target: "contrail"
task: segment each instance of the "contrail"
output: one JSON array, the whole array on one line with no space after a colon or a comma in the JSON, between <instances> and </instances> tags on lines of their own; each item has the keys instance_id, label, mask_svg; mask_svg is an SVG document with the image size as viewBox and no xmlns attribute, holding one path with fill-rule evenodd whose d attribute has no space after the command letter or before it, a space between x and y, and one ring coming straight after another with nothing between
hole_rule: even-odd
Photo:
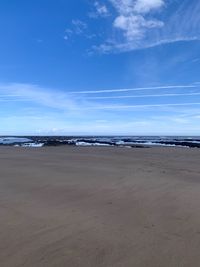
<instances>
[{"instance_id":1,"label":"contrail","mask_svg":"<svg viewBox=\"0 0 200 267\"><path fill-rule=\"evenodd\" d=\"M1 94L0 97L21 97L21 95L17 95L11 94L7 95L5 94Z\"/></svg>"},{"instance_id":2,"label":"contrail","mask_svg":"<svg viewBox=\"0 0 200 267\"><path fill-rule=\"evenodd\" d=\"M200 93L186 93L184 94L162 94L146 95L141 95L125 96L107 96L93 97L89 97L86 99L93 99L91 100L100 99L119 99L134 98L138 98L155 97L164 97L181 96L195 96L200 95Z\"/></svg>"},{"instance_id":3,"label":"contrail","mask_svg":"<svg viewBox=\"0 0 200 267\"><path fill-rule=\"evenodd\" d=\"M159 107L182 106L183 106L200 105L200 102L195 102L197 103L175 103L159 104L153 104L137 105L119 105L103 106L94 106L86 108L83 109L95 109L93 110L98 109L96 110L101 109L121 109L138 108L155 107Z\"/></svg>"},{"instance_id":4,"label":"contrail","mask_svg":"<svg viewBox=\"0 0 200 267\"><path fill-rule=\"evenodd\" d=\"M22 102L33 101L30 99L19 99L21 98L17 99L1 99L0 97L0 102Z\"/></svg>"},{"instance_id":5,"label":"contrail","mask_svg":"<svg viewBox=\"0 0 200 267\"><path fill-rule=\"evenodd\" d=\"M181 85L169 86L165 86L147 87L139 87L135 88L119 89L102 90L84 91L72 91L68 93L70 94L93 94L104 93L121 92L137 91L150 90L167 89L172 89L189 88L195 88L200 87L200 85L196 84L197 85L192 84L194 85Z\"/></svg>"}]
</instances>

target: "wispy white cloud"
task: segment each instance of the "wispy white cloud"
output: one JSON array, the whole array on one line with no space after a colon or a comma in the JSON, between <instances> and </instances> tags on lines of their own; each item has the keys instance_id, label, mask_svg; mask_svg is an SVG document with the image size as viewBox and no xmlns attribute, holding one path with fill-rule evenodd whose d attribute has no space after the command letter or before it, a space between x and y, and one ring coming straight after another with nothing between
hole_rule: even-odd
<instances>
[{"instance_id":1,"label":"wispy white cloud","mask_svg":"<svg viewBox=\"0 0 200 267\"><path fill-rule=\"evenodd\" d=\"M164 0L137 0L135 3L134 10L139 13L143 13L144 14L150 12L150 11L158 9L164 6Z\"/></svg>"},{"instance_id":2,"label":"wispy white cloud","mask_svg":"<svg viewBox=\"0 0 200 267\"><path fill-rule=\"evenodd\" d=\"M113 6L116 11L111 27L112 29L111 33L107 40L101 44L93 47L97 51L104 53L119 52L148 48L160 45L165 44L183 41L191 41L200 40L200 30L199 26L200 20L199 14L200 10L200 2L193 0L187 0L172 2L164 0L108 0Z\"/></svg>"},{"instance_id":3,"label":"wispy white cloud","mask_svg":"<svg viewBox=\"0 0 200 267\"><path fill-rule=\"evenodd\" d=\"M166 44L170 44L178 42L184 42L199 41L200 37L199 36L189 37L190 36L184 37L185 36L180 37L172 36L168 38L163 37L163 40L160 36L160 38L152 38L151 40L142 42L140 41L134 40L134 42L119 42L115 40L110 40L110 39L104 43L98 46L93 46L93 49L98 52L107 54L108 53L112 53L125 52L135 50L145 49L154 47Z\"/></svg>"},{"instance_id":4,"label":"wispy white cloud","mask_svg":"<svg viewBox=\"0 0 200 267\"><path fill-rule=\"evenodd\" d=\"M161 8L164 3L163 1L159 0L152 0L148 1L142 0L110 0L113 5L116 9L118 13L118 15L115 19L113 23L113 26L118 29L122 31L125 40L129 42L131 41L143 39L145 34L146 30L154 28L159 28L164 26L164 23L162 21L155 19L149 19L144 15L149 13L150 11L155 10Z\"/></svg>"},{"instance_id":5,"label":"wispy white cloud","mask_svg":"<svg viewBox=\"0 0 200 267\"><path fill-rule=\"evenodd\" d=\"M67 28L65 31L64 37L64 41L65 39L66 41L70 39L69 38L73 35L73 31L71 29Z\"/></svg>"},{"instance_id":6,"label":"wispy white cloud","mask_svg":"<svg viewBox=\"0 0 200 267\"><path fill-rule=\"evenodd\" d=\"M132 14L133 12L138 13L144 13L144 14L157 9L161 8L164 4L164 0L109 0L117 10L119 13L124 14Z\"/></svg>"},{"instance_id":7,"label":"wispy white cloud","mask_svg":"<svg viewBox=\"0 0 200 267\"><path fill-rule=\"evenodd\" d=\"M80 20L72 20L72 26L74 27L73 29L75 33L76 34L82 34L87 28L87 24L84 22Z\"/></svg>"},{"instance_id":8,"label":"wispy white cloud","mask_svg":"<svg viewBox=\"0 0 200 267\"><path fill-rule=\"evenodd\" d=\"M71 21L71 25L65 30L64 39L67 40L73 36L73 35L77 35L79 36L85 34L88 28L88 25L84 22L81 20L75 19Z\"/></svg>"},{"instance_id":9,"label":"wispy white cloud","mask_svg":"<svg viewBox=\"0 0 200 267\"><path fill-rule=\"evenodd\" d=\"M29 84L10 83L12 84L0 84L0 93L1 97L10 96L10 99L5 100L8 101L31 101L40 105L55 109L70 111L74 110L78 107L76 103L73 99L73 97L68 97L65 93L43 88L40 86ZM18 96L15 98L13 97Z\"/></svg>"},{"instance_id":10,"label":"wispy white cloud","mask_svg":"<svg viewBox=\"0 0 200 267\"><path fill-rule=\"evenodd\" d=\"M106 17L110 16L110 13L107 6L106 5L99 2L100 1L95 1L94 4L94 11L93 11L89 13L89 17L94 18L102 17Z\"/></svg>"},{"instance_id":11,"label":"wispy white cloud","mask_svg":"<svg viewBox=\"0 0 200 267\"><path fill-rule=\"evenodd\" d=\"M163 27L164 25L165 24L161 21L157 20L146 20L143 16L139 15L132 15L128 16L120 15L115 20L113 24L114 27L123 31L123 34L126 40L130 42L130 41L134 41L136 40L138 41L144 38L144 37L146 30L156 28Z\"/></svg>"},{"instance_id":12,"label":"wispy white cloud","mask_svg":"<svg viewBox=\"0 0 200 267\"><path fill-rule=\"evenodd\" d=\"M164 0L148 0L150 1L144 0L109 0L115 9L117 14L113 22L113 29L120 31L115 34L122 34L122 40L118 41L119 38L115 38L109 39L104 43L95 49L102 51L103 52L109 52L115 50L128 50L128 47L136 48L140 47L141 43L145 39L147 31L150 31L154 29L161 28L164 26L164 22L158 19L154 18L149 18L149 14L153 11L159 10L164 4Z\"/></svg>"},{"instance_id":13,"label":"wispy white cloud","mask_svg":"<svg viewBox=\"0 0 200 267\"><path fill-rule=\"evenodd\" d=\"M4 111L0 108L1 118L1 123L0 128L1 134L26 134L105 134L145 134L148 126L149 133L159 134L159 130L158 125L162 125L162 129L163 135L170 131L174 133L176 131L180 133L189 129L194 132L200 130L200 126L195 126L198 124L200 115L200 102L196 101L192 103L184 99L184 102L177 102L175 98L167 103L160 103L160 100L155 103L147 104L143 103L137 104L133 102L130 104L120 101L116 104L110 103L106 104L89 99L87 95L72 94L54 89L44 88L40 86L28 84L18 84L0 84L0 99L6 99L11 102L12 110L6 102L0 104L8 107ZM21 101L22 99L28 103L13 104L12 100ZM188 85L188 89L196 88L197 85ZM159 89L165 88L169 89L169 86L163 86Z\"/></svg>"},{"instance_id":14,"label":"wispy white cloud","mask_svg":"<svg viewBox=\"0 0 200 267\"><path fill-rule=\"evenodd\" d=\"M0 85L0 102L19 102L29 102L40 106L49 108L52 110L56 110L61 111L67 114L87 114L88 111L93 110L100 110L105 111L110 110L141 109L169 107L184 106L182 107L191 106L195 106L200 105L200 102L175 102L169 103L135 104L121 104L121 102L118 104L103 104L93 100L97 99L109 99L116 98L121 99L125 98L150 97L156 97L161 96L165 97L170 96L182 96L176 93L172 94L155 94L151 95L131 96L114 96L87 97L87 94L102 93L109 93L125 91L133 91L148 90L157 89L161 90L163 89L184 88L188 89L199 87L198 85L181 85L171 86L149 87L143 88L121 89L110 90L88 91L82 91L76 92L66 93L62 91L46 89L36 85L26 84L8 84L4 85ZM200 93L196 92L182 94L182 95L189 96L200 95Z\"/></svg>"}]
</instances>

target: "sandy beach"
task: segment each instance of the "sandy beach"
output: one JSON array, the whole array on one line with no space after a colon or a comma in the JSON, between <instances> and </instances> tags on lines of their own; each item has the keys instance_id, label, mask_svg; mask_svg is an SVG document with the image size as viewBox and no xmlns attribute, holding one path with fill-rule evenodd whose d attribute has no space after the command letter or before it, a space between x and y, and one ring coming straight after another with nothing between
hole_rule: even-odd
<instances>
[{"instance_id":1,"label":"sandy beach","mask_svg":"<svg viewBox=\"0 0 200 267\"><path fill-rule=\"evenodd\" d=\"M183 267L200 266L200 149L174 148L143 148L139 149L94 147L76 147L62 147L34 148L0 147L0 266L5 267L138 267Z\"/></svg>"}]
</instances>

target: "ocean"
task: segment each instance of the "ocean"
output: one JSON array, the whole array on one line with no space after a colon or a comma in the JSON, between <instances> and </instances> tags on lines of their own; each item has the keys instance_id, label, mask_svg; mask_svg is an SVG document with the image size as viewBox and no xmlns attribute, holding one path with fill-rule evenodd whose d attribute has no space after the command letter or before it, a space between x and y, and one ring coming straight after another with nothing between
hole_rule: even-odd
<instances>
[{"instance_id":1,"label":"ocean","mask_svg":"<svg viewBox=\"0 0 200 267\"><path fill-rule=\"evenodd\" d=\"M9 146L28 147L32 147L55 146L65 145L82 146L110 146L127 147L131 148L136 147L140 148L144 147L153 146L168 146L191 147L200 148L200 136L139 136L19 136L0 136L0 146Z\"/></svg>"}]
</instances>

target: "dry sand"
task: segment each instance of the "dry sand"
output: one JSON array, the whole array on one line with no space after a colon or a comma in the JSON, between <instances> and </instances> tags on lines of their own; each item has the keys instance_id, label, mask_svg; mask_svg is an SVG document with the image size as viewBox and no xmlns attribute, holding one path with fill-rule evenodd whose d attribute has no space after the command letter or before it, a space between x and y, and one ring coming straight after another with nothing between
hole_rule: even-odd
<instances>
[{"instance_id":1,"label":"dry sand","mask_svg":"<svg viewBox=\"0 0 200 267\"><path fill-rule=\"evenodd\" d=\"M128 149L122 148L79 148L75 147L43 148L35 149L31 148L8 148L0 147L0 266L5 267L129 267L187 267L200 266L200 149L164 148Z\"/></svg>"}]
</instances>

